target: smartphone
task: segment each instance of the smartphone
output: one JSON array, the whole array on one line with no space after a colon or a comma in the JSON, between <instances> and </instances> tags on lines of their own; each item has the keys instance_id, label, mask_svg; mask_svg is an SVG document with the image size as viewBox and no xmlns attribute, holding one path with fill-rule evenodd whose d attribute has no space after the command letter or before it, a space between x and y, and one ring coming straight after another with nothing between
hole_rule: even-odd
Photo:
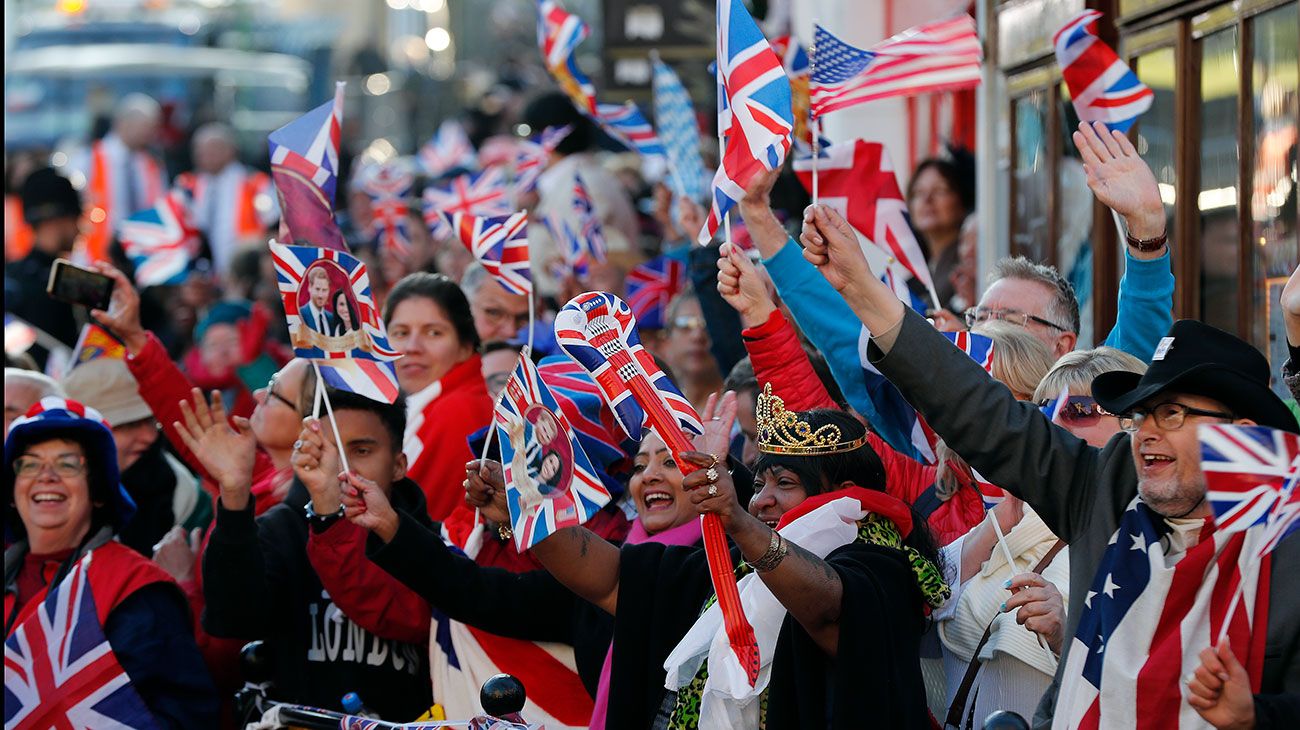
<instances>
[{"instance_id":1,"label":"smartphone","mask_svg":"<svg viewBox=\"0 0 1300 730\"><path fill-rule=\"evenodd\" d=\"M60 259L54 262L47 286L47 292L53 298L75 304L80 304L92 309L108 310L115 281L108 276L77 266L66 260Z\"/></svg>"}]
</instances>

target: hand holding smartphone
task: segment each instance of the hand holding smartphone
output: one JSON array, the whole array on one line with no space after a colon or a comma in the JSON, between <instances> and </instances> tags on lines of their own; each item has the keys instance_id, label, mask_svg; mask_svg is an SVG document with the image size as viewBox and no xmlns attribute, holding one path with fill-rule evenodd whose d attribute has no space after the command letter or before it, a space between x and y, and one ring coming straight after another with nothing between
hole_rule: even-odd
<instances>
[{"instance_id":1,"label":"hand holding smartphone","mask_svg":"<svg viewBox=\"0 0 1300 730\"><path fill-rule=\"evenodd\" d=\"M82 305L94 310L108 310L114 286L114 282L112 278L103 274L77 266L66 260L60 259L54 262L47 286L47 293L53 298L74 304Z\"/></svg>"}]
</instances>

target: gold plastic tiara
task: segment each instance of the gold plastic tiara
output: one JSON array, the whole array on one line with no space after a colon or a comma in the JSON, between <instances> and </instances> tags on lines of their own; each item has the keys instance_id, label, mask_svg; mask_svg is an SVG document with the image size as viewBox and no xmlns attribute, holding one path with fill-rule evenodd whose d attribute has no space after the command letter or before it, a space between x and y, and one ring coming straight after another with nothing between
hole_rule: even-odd
<instances>
[{"instance_id":1,"label":"gold plastic tiara","mask_svg":"<svg viewBox=\"0 0 1300 730\"><path fill-rule=\"evenodd\" d=\"M799 419L797 412L787 411L781 398L772 394L771 384L767 383L757 398L756 411L758 450L763 453L797 455L823 455L852 451L862 446L866 441L866 435L844 443L840 428L832 424L824 425L814 431L808 423Z\"/></svg>"}]
</instances>

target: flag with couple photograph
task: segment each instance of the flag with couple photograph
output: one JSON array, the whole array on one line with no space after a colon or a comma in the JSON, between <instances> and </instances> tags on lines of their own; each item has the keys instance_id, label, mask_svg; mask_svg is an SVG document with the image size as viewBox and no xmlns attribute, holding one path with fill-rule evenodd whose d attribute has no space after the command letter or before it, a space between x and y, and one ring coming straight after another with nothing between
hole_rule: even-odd
<instances>
[{"instance_id":1,"label":"flag with couple photograph","mask_svg":"<svg viewBox=\"0 0 1300 730\"><path fill-rule=\"evenodd\" d=\"M495 424L499 431L507 498L516 545L520 552L529 549L559 529L582 524L610 501L610 495L578 441L573 427L525 350L505 387L495 412Z\"/></svg>"},{"instance_id":2,"label":"flag with couple photograph","mask_svg":"<svg viewBox=\"0 0 1300 730\"><path fill-rule=\"evenodd\" d=\"M393 362L402 355L391 347L380 313L374 301L366 268L361 261L344 252L325 248L285 245L272 242L270 247L291 341L296 356L317 361L327 385L392 403L398 392Z\"/></svg>"}]
</instances>

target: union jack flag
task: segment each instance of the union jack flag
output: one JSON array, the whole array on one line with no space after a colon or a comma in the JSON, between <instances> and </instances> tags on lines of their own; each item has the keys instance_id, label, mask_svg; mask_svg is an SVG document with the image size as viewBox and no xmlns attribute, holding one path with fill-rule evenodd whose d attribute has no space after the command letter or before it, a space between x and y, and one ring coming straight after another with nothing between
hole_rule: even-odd
<instances>
[{"instance_id":1,"label":"union jack flag","mask_svg":"<svg viewBox=\"0 0 1300 730\"><path fill-rule=\"evenodd\" d=\"M603 399L600 388L586 371L562 353L544 358L538 365L538 370L575 430L579 441L588 457L601 474L617 474L625 468L638 446L622 430L615 416ZM620 494L624 488L624 481L611 477L605 483L611 494Z\"/></svg>"},{"instance_id":2,"label":"union jack flag","mask_svg":"<svg viewBox=\"0 0 1300 730\"><path fill-rule=\"evenodd\" d=\"M586 370L599 387L629 438L639 441L646 426L653 427L654 421L647 413L646 408L655 408L664 421L673 423L686 433L701 434L703 427L695 410L644 349L636 329L636 321L627 303L612 294L601 292L588 292L570 300L556 316L555 327L557 342L566 354ZM639 383L648 384L658 397L655 403L641 404L633 394Z\"/></svg>"},{"instance_id":3,"label":"union jack flag","mask_svg":"<svg viewBox=\"0 0 1300 730\"><path fill-rule=\"evenodd\" d=\"M685 267L679 260L661 255L634 268L626 278L627 302L640 326L649 329L662 329L667 326L666 317L668 305L685 287Z\"/></svg>"},{"instance_id":4,"label":"union jack flag","mask_svg":"<svg viewBox=\"0 0 1300 730\"><path fill-rule=\"evenodd\" d=\"M720 0L717 4L717 73L721 87L720 108L725 104L726 113L720 113L719 127L726 130L722 160L713 180L713 198L710 213L698 237L700 245L707 245L721 225L726 214L743 196L746 187L759 172L780 168L789 150L794 123L792 114L790 85L782 65L740 0Z\"/></svg>"},{"instance_id":5,"label":"union jack flag","mask_svg":"<svg viewBox=\"0 0 1300 730\"><path fill-rule=\"evenodd\" d=\"M700 151L700 138L699 127L689 94L673 69L655 56L654 61L653 88L654 98L653 107L659 132L663 142L671 173L669 180L677 196L697 201L703 198L709 182Z\"/></svg>"},{"instance_id":6,"label":"union jack flag","mask_svg":"<svg viewBox=\"0 0 1300 730\"><path fill-rule=\"evenodd\" d=\"M1233 532L1267 523L1267 539L1260 549L1261 554L1268 552L1295 527L1300 516L1300 491L1295 488L1300 475L1300 435L1262 426L1243 426L1227 424L1203 424L1198 429L1201 446L1202 468L1206 475L1208 500L1215 514L1218 530Z\"/></svg>"},{"instance_id":7,"label":"union jack flag","mask_svg":"<svg viewBox=\"0 0 1300 730\"><path fill-rule=\"evenodd\" d=\"M459 239L485 269L504 289L513 294L530 295L532 290L527 237L527 212L521 212L506 216L481 217L458 212L444 214L444 221Z\"/></svg>"},{"instance_id":8,"label":"union jack flag","mask_svg":"<svg viewBox=\"0 0 1300 730\"><path fill-rule=\"evenodd\" d=\"M100 623L87 575L94 553L83 558L62 581L50 591L40 606L9 635L5 642L5 730L44 730L51 727L85 730L104 728L155 728L157 724L116 657Z\"/></svg>"},{"instance_id":9,"label":"union jack flag","mask_svg":"<svg viewBox=\"0 0 1300 730\"><path fill-rule=\"evenodd\" d=\"M589 34L588 26L577 16L567 12L556 0L538 0L538 43L545 65L562 90L583 113L593 117L597 116L596 94L594 85L576 64L576 48Z\"/></svg>"},{"instance_id":10,"label":"union jack flag","mask_svg":"<svg viewBox=\"0 0 1300 730\"><path fill-rule=\"evenodd\" d=\"M517 547L522 553L561 528L581 524L610 501L610 495L575 436L573 427L525 350L496 407L495 422L499 432L511 520Z\"/></svg>"},{"instance_id":11,"label":"union jack flag","mask_svg":"<svg viewBox=\"0 0 1300 730\"><path fill-rule=\"evenodd\" d=\"M455 177L445 188L429 187L424 191L423 216L425 222L434 237L441 238L452 235L453 231L447 227L444 214L466 214L482 216L508 215L511 211L505 177L500 167L491 167L480 172Z\"/></svg>"},{"instance_id":12,"label":"union jack flag","mask_svg":"<svg viewBox=\"0 0 1300 730\"><path fill-rule=\"evenodd\" d=\"M812 66L809 88L813 115L817 116L875 99L977 86L979 82L982 52L975 22L970 16L962 14L951 18L917 26L892 37L869 49L859 49L839 39L819 25L815 24Z\"/></svg>"},{"instance_id":13,"label":"union jack flag","mask_svg":"<svg viewBox=\"0 0 1300 730\"><path fill-rule=\"evenodd\" d=\"M622 105L612 104L599 104L597 120L606 131L617 140L645 158L644 167L655 169L660 175L667 162L667 152L655 131L640 109L634 102L629 101ZM647 175L653 178L654 174L647 171Z\"/></svg>"},{"instance_id":14,"label":"union jack flag","mask_svg":"<svg viewBox=\"0 0 1300 730\"><path fill-rule=\"evenodd\" d=\"M811 113L809 85L811 73L811 64L809 55L798 38L792 35L783 35L773 39L771 44L775 53L781 60L791 85L792 99L792 112L794 121L793 140L797 155L808 155L812 153L815 126ZM825 147L828 143L824 140L820 140L820 147Z\"/></svg>"},{"instance_id":15,"label":"union jack flag","mask_svg":"<svg viewBox=\"0 0 1300 730\"><path fill-rule=\"evenodd\" d=\"M897 280L916 279L930 292L934 291L931 274L919 245L906 217L907 208L890 155L883 144L857 139L822 148L823 156L817 160L820 202L837 210L857 233L874 271L890 270ZM814 160L807 158L794 161L796 175L805 188L811 193ZM885 269L875 268L877 261L871 259L873 246L883 254ZM902 291L895 285L896 294Z\"/></svg>"},{"instance_id":16,"label":"union jack flag","mask_svg":"<svg viewBox=\"0 0 1300 730\"><path fill-rule=\"evenodd\" d=\"M1095 10L1084 10L1064 25L1053 37L1055 54L1079 119L1086 122L1102 121L1111 130L1126 132L1140 114L1149 109L1155 99L1153 93L1118 56L1115 51L1097 37L1097 21L1103 14Z\"/></svg>"},{"instance_id":17,"label":"union jack flag","mask_svg":"<svg viewBox=\"0 0 1300 730\"><path fill-rule=\"evenodd\" d=\"M565 125L561 127L548 127L538 136L532 139L518 141L513 161L514 186L517 192L529 192L535 189L538 179L547 166L551 154L559 144L573 129L572 125Z\"/></svg>"},{"instance_id":18,"label":"union jack flag","mask_svg":"<svg viewBox=\"0 0 1300 730\"><path fill-rule=\"evenodd\" d=\"M154 206L131 215L120 224L118 235L125 255L135 265L134 278L139 287L182 284L199 247L199 232L193 223L189 211L177 191L160 197Z\"/></svg>"},{"instance_id":19,"label":"union jack flag","mask_svg":"<svg viewBox=\"0 0 1300 730\"><path fill-rule=\"evenodd\" d=\"M456 169L472 170L476 164L476 152L464 128L458 121L450 119L442 123L433 137L419 149L418 158L426 175L436 178Z\"/></svg>"},{"instance_id":20,"label":"union jack flag","mask_svg":"<svg viewBox=\"0 0 1300 730\"><path fill-rule=\"evenodd\" d=\"M295 356L319 361L322 376L328 385L391 403L395 400L398 389L393 361L402 356L389 343L383 321L373 299L368 274L364 264L349 254L331 249L278 244L273 242L270 247L291 339L295 344ZM300 307L300 294L307 271L315 266L338 268L347 283L357 310L354 331L343 333L343 337L327 336L333 333L316 333L323 337L302 338L311 328L304 323Z\"/></svg>"},{"instance_id":21,"label":"union jack flag","mask_svg":"<svg viewBox=\"0 0 1300 730\"><path fill-rule=\"evenodd\" d=\"M281 205L283 222L293 240L339 250L348 250L333 217L333 206L337 184L344 84L340 82L336 86L334 99L308 112L294 121L274 131L268 136L272 174Z\"/></svg>"},{"instance_id":22,"label":"union jack flag","mask_svg":"<svg viewBox=\"0 0 1300 730\"><path fill-rule=\"evenodd\" d=\"M547 216L543 220L553 240L559 243L563 257L563 262L554 268L558 279L570 275L581 278L587 276L589 272L589 261L587 248L583 241L573 230L566 220Z\"/></svg>"},{"instance_id":23,"label":"union jack flag","mask_svg":"<svg viewBox=\"0 0 1300 730\"><path fill-rule=\"evenodd\" d=\"M575 171L573 197L573 208L577 216L578 226L576 233L595 261L602 262L606 259L607 246L599 218L596 214L593 202L587 188L579 175Z\"/></svg>"},{"instance_id":24,"label":"union jack flag","mask_svg":"<svg viewBox=\"0 0 1300 730\"><path fill-rule=\"evenodd\" d=\"M408 229L410 208L407 198L414 183L414 175L405 167L393 162L380 164L365 182L362 188L371 199L372 223L371 230L382 249L392 253L404 261L411 253L411 242Z\"/></svg>"}]
</instances>

